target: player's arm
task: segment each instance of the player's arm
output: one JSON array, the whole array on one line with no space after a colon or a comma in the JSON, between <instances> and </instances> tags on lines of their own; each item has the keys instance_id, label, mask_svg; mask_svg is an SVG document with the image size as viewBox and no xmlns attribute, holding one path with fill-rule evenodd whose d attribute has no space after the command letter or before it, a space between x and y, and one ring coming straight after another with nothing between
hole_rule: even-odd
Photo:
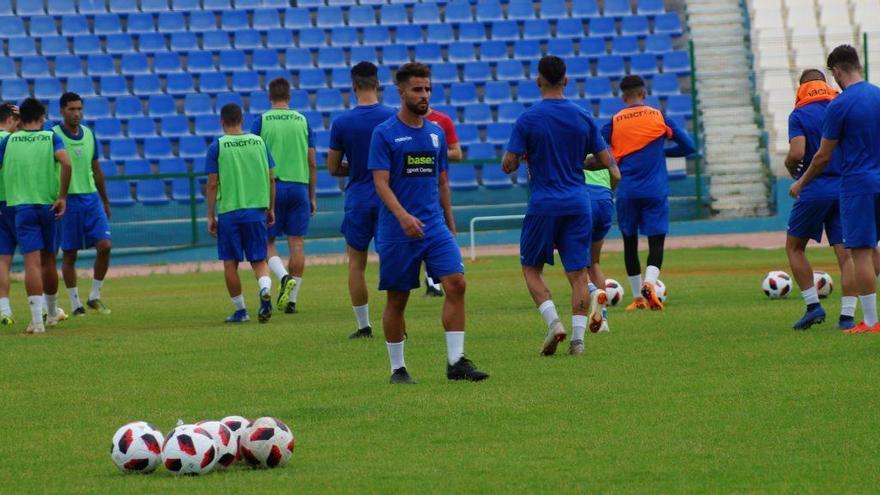
<instances>
[{"instance_id":1,"label":"player's arm","mask_svg":"<svg viewBox=\"0 0 880 495\"><path fill-rule=\"evenodd\" d=\"M275 221L275 209L276 187L274 175L274 168L276 165L269 149L266 147L267 160L268 164L269 190L269 205L266 213L267 217L267 225L270 226L274 225Z\"/></svg>"},{"instance_id":2,"label":"player's arm","mask_svg":"<svg viewBox=\"0 0 880 495\"><path fill-rule=\"evenodd\" d=\"M109 219L111 215L111 211L108 194L107 195L105 180L103 171L98 160L94 159L92 162L92 167L93 175L96 187L103 204L104 209L107 217Z\"/></svg>"},{"instance_id":3,"label":"player's arm","mask_svg":"<svg viewBox=\"0 0 880 495\"><path fill-rule=\"evenodd\" d=\"M440 203L444 213L444 217L449 230L454 236L457 233L452 206L451 191L448 178L448 155L441 149L439 154L438 167L438 187Z\"/></svg>"},{"instance_id":4,"label":"player's arm","mask_svg":"<svg viewBox=\"0 0 880 495\"><path fill-rule=\"evenodd\" d=\"M339 177L347 177L349 174L349 168L347 163L343 162L343 151L337 150L331 148L328 153L327 160L327 164L328 170L332 176Z\"/></svg>"},{"instance_id":5,"label":"player's arm","mask_svg":"<svg viewBox=\"0 0 880 495\"><path fill-rule=\"evenodd\" d=\"M792 178L796 178L798 171L802 164L805 154L806 139L805 136L798 136L791 139L789 145L789 150L786 156L784 164Z\"/></svg>"},{"instance_id":6,"label":"player's arm","mask_svg":"<svg viewBox=\"0 0 880 495\"><path fill-rule=\"evenodd\" d=\"M389 177L389 171L374 169L372 173L377 194L383 202L386 207L397 219L407 236L412 237L421 238L424 234L423 230L424 224L417 218L406 211L396 197L390 186Z\"/></svg>"},{"instance_id":7,"label":"player's arm","mask_svg":"<svg viewBox=\"0 0 880 495\"><path fill-rule=\"evenodd\" d=\"M462 149L459 143L453 143L448 146L447 151L448 160L454 162L462 161L463 155Z\"/></svg>"},{"instance_id":8,"label":"player's arm","mask_svg":"<svg viewBox=\"0 0 880 495\"><path fill-rule=\"evenodd\" d=\"M314 147L310 147L308 151L309 182L310 213L313 215L317 212L316 193L317 169L316 160L316 150Z\"/></svg>"},{"instance_id":9,"label":"player's arm","mask_svg":"<svg viewBox=\"0 0 880 495\"><path fill-rule=\"evenodd\" d=\"M207 177L206 192L207 214L208 230L211 236L217 237L217 230L216 205L218 186L218 173L209 173ZM274 191L274 185L272 185L270 191ZM270 194L270 203L271 201L271 192Z\"/></svg>"},{"instance_id":10,"label":"player's arm","mask_svg":"<svg viewBox=\"0 0 880 495\"><path fill-rule=\"evenodd\" d=\"M515 172L518 168L520 164L521 156L514 153L510 151L506 151L504 156L502 160L502 169L504 172L509 174Z\"/></svg>"},{"instance_id":11,"label":"player's arm","mask_svg":"<svg viewBox=\"0 0 880 495\"><path fill-rule=\"evenodd\" d=\"M589 171L608 170L610 175L611 188L614 190L621 179L621 174L619 169L606 148L591 155L593 156L585 159L584 168Z\"/></svg>"},{"instance_id":12,"label":"player's arm","mask_svg":"<svg viewBox=\"0 0 880 495\"><path fill-rule=\"evenodd\" d=\"M64 146L62 139L58 135L53 133L55 156L55 160L61 165L60 176L60 184L58 196L51 210L55 212L56 218L60 218L66 210L66 203L72 172L72 164L68 154Z\"/></svg>"},{"instance_id":13,"label":"player's arm","mask_svg":"<svg viewBox=\"0 0 880 495\"><path fill-rule=\"evenodd\" d=\"M790 186L790 194L793 198L797 198L804 187L817 176L821 175L830 162L834 151L838 144L838 140L827 139L823 137L821 141L819 149L815 154L810 164L801 177Z\"/></svg>"},{"instance_id":14,"label":"player's arm","mask_svg":"<svg viewBox=\"0 0 880 495\"><path fill-rule=\"evenodd\" d=\"M676 143L676 145L665 149L664 153L666 157L687 157L691 155L696 151L695 144L692 139L686 131L680 127L673 121L667 121L667 125L672 131L672 141Z\"/></svg>"}]
</instances>

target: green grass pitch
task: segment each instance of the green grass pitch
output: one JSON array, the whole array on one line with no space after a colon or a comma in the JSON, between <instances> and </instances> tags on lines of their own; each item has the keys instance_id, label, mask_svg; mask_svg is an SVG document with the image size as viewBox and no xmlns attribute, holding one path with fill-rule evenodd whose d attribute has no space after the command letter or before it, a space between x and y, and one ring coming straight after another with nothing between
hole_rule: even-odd
<instances>
[{"instance_id":1,"label":"green grass pitch","mask_svg":"<svg viewBox=\"0 0 880 495\"><path fill-rule=\"evenodd\" d=\"M407 365L419 385L408 387L388 386L388 362L382 338L353 342L345 338L355 327L346 289L345 266L308 267L297 315L276 314L268 325L223 326L231 307L219 273L124 278L108 282L104 297L114 314L67 321L44 336L23 336L27 310L21 283L12 286L19 325L0 334L0 491L7 493L472 493L871 492L880 474L876 411L880 394L880 336L844 336L833 328L839 306L839 278L829 249L813 250L814 267L832 273L838 286L825 304L830 321L803 334L789 329L803 311L797 290L785 300L767 301L759 287L766 270L787 268L780 250L706 249L669 251L662 276L670 291L667 312L631 314L618 307L610 309L611 334L588 336L585 356L539 357L544 326L525 290L516 257L485 258L467 265L468 297L467 354L492 375L486 383L449 383L445 378L445 345L439 321L440 301L413 295L408 313ZM122 475L108 457L114 429L128 421L146 419L168 432L179 417L188 422L233 414L253 417L272 414L288 422L296 434L297 448L288 467L267 472L238 468L198 478L175 478L162 468L148 476ZM558 265L546 271L566 326L570 328L567 285ZM627 286L621 253L604 259L606 272ZM254 277L244 271L246 301L255 317L257 303ZM371 318L379 333L383 295L373 291ZM370 286L376 286L376 265L368 271Z\"/></svg>"}]
</instances>

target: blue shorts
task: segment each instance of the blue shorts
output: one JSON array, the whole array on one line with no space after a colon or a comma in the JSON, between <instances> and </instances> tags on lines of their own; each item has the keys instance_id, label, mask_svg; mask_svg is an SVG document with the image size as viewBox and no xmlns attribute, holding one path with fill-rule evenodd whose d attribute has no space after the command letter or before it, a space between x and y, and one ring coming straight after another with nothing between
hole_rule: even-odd
<instances>
[{"instance_id":1,"label":"blue shorts","mask_svg":"<svg viewBox=\"0 0 880 495\"><path fill-rule=\"evenodd\" d=\"M822 200L801 200L795 201L789 217L787 231L790 236L802 239L811 239L821 243L823 228L830 245L835 245L843 242L843 234L840 215L840 208L838 199Z\"/></svg>"},{"instance_id":2,"label":"blue shorts","mask_svg":"<svg viewBox=\"0 0 880 495\"><path fill-rule=\"evenodd\" d=\"M275 217L275 223L269 230L269 235L273 238L280 236L287 236L302 237L307 234L311 212L311 207L308 190L308 184L276 180Z\"/></svg>"},{"instance_id":3,"label":"blue shorts","mask_svg":"<svg viewBox=\"0 0 880 495\"><path fill-rule=\"evenodd\" d=\"M7 206L5 201L0 203L0 255L13 255L17 245L17 240L15 224L15 208Z\"/></svg>"},{"instance_id":4,"label":"blue shorts","mask_svg":"<svg viewBox=\"0 0 880 495\"><path fill-rule=\"evenodd\" d=\"M420 271L423 260L432 276L439 279L452 274L465 273L459 246L449 230L444 227L433 232L420 239L408 239L388 241L377 239L376 246L380 261L380 273L379 290L389 290L407 292L420 286Z\"/></svg>"},{"instance_id":5,"label":"blue shorts","mask_svg":"<svg viewBox=\"0 0 880 495\"><path fill-rule=\"evenodd\" d=\"M237 210L221 214L218 219L218 260L229 260L242 261L246 259L251 262L262 261L267 258L268 240L268 231L265 218L265 210L259 209L247 209L243 210Z\"/></svg>"},{"instance_id":6,"label":"blue shorts","mask_svg":"<svg viewBox=\"0 0 880 495\"><path fill-rule=\"evenodd\" d=\"M371 208L358 208L346 209L342 225L340 231L344 236L347 244L356 251L364 252L368 250L371 240L375 238L377 232L379 212L379 207Z\"/></svg>"},{"instance_id":7,"label":"blue shorts","mask_svg":"<svg viewBox=\"0 0 880 495\"><path fill-rule=\"evenodd\" d=\"M558 250L565 272L575 272L590 267L590 262L592 235L592 214L569 215L563 216L547 216L526 214L522 227L520 243L521 265L526 266L541 266L545 264L554 265L554 248Z\"/></svg>"},{"instance_id":8,"label":"blue shorts","mask_svg":"<svg viewBox=\"0 0 880 495\"><path fill-rule=\"evenodd\" d=\"M840 203L840 211L843 234L843 243L846 248L865 248L877 246L878 238L880 231L880 194L872 193L841 198Z\"/></svg>"},{"instance_id":9,"label":"blue shorts","mask_svg":"<svg viewBox=\"0 0 880 495\"><path fill-rule=\"evenodd\" d=\"M89 248L95 245L102 240L110 239L110 227L100 197L96 192L89 194L72 194L68 196L67 209L60 221L60 228L61 250L66 251L71 251Z\"/></svg>"},{"instance_id":10,"label":"blue shorts","mask_svg":"<svg viewBox=\"0 0 880 495\"><path fill-rule=\"evenodd\" d=\"M640 233L645 236L664 235L668 233L669 215L668 197L657 197L655 198L618 198L616 202L618 226L623 236L627 237L636 236Z\"/></svg>"},{"instance_id":11,"label":"blue shorts","mask_svg":"<svg viewBox=\"0 0 880 495\"><path fill-rule=\"evenodd\" d=\"M15 215L15 229L20 248L20 252L24 254L36 251L49 251L54 252L58 250L56 231L56 219L50 205L17 205Z\"/></svg>"},{"instance_id":12,"label":"blue shorts","mask_svg":"<svg viewBox=\"0 0 880 495\"><path fill-rule=\"evenodd\" d=\"M591 200L592 222L592 232L591 241L593 243L604 240L612 225L614 205L612 200L608 199L601 200Z\"/></svg>"}]
</instances>

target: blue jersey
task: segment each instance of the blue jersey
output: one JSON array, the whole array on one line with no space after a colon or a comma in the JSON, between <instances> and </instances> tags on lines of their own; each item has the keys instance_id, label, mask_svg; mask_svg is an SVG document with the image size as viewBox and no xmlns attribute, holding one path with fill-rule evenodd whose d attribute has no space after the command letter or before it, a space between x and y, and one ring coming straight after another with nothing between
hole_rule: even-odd
<instances>
[{"instance_id":1,"label":"blue jersey","mask_svg":"<svg viewBox=\"0 0 880 495\"><path fill-rule=\"evenodd\" d=\"M439 229L447 229L439 198L438 176L447 170L447 145L442 128L425 119L421 128L412 128L405 124L395 115L376 127L372 135L368 163L368 170L385 170L389 172L389 182L391 189L404 209L423 223L426 238ZM408 239L394 215L383 205L380 211L378 238L391 241Z\"/></svg>"},{"instance_id":2,"label":"blue jersey","mask_svg":"<svg viewBox=\"0 0 880 495\"><path fill-rule=\"evenodd\" d=\"M790 140L801 136L805 138L805 151L803 159L804 169L811 163L812 159L819 147L822 135L822 126L829 101L818 101L795 109L789 116L788 132ZM801 192L800 199L811 200L836 199L840 196L841 152L839 146L833 153L832 160L820 176L814 178ZM797 179L803 174L803 170L797 175Z\"/></svg>"},{"instance_id":3,"label":"blue jersey","mask_svg":"<svg viewBox=\"0 0 880 495\"><path fill-rule=\"evenodd\" d=\"M584 160L588 154L596 154L606 149L606 144L600 134L598 127L586 110L564 99L545 99L526 110L516 121L507 147L508 151L520 156L527 155L530 177L530 198L526 213L531 215L554 216L585 214L590 212L590 196L584 178Z\"/></svg>"},{"instance_id":4,"label":"blue jersey","mask_svg":"<svg viewBox=\"0 0 880 495\"><path fill-rule=\"evenodd\" d=\"M349 166L348 181L346 185L345 209L378 207L380 202L375 192L372 175L367 166L372 132L378 125L387 120L397 112L393 108L380 104L358 106L336 118L332 124L330 134L330 148L343 153Z\"/></svg>"},{"instance_id":5,"label":"blue jersey","mask_svg":"<svg viewBox=\"0 0 880 495\"><path fill-rule=\"evenodd\" d=\"M859 82L848 87L827 106L822 134L823 138L831 140L838 140L842 155L841 172L841 197L845 197L866 194L880 193L880 88L866 82Z\"/></svg>"}]
</instances>

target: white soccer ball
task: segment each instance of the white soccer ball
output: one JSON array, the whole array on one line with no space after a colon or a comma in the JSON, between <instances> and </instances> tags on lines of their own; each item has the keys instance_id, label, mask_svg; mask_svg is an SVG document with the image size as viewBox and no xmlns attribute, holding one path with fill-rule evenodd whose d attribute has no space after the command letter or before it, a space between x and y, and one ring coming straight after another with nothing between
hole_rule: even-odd
<instances>
[{"instance_id":1,"label":"white soccer ball","mask_svg":"<svg viewBox=\"0 0 880 495\"><path fill-rule=\"evenodd\" d=\"M229 428L235 438L236 446L237 444L236 457L236 461L241 461L240 449L241 435L248 426L250 425L251 421L245 417L232 415L234 416L227 416L220 421Z\"/></svg>"},{"instance_id":2,"label":"white soccer ball","mask_svg":"<svg viewBox=\"0 0 880 495\"><path fill-rule=\"evenodd\" d=\"M206 430L214 437L217 460L216 468L220 469L224 469L232 465L238 459L239 439L226 425L219 421L201 421L195 424Z\"/></svg>"},{"instance_id":3,"label":"white soccer ball","mask_svg":"<svg viewBox=\"0 0 880 495\"><path fill-rule=\"evenodd\" d=\"M111 458L118 468L126 473L152 473L158 466L161 459L161 447L164 441L163 435L150 424L142 421L129 423L119 428L113 436L111 450Z\"/></svg>"},{"instance_id":4,"label":"white soccer ball","mask_svg":"<svg viewBox=\"0 0 880 495\"><path fill-rule=\"evenodd\" d=\"M617 281L607 277L605 286L606 285L605 289L608 301L611 306L616 306L623 300L625 293L623 286Z\"/></svg>"},{"instance_id":5,"label":"white soccer ball","mask_svg":"<svg viewBox=\"0 0 880 495\"><path fill-rule=\"evenodd\" d=\"M813 276L814 286L818 292L818 297L823 299L828 297L833 292L833 279L828 273L820 271L814 271Z\"/></svg>"},{"instance_id":6,"label":"white soccer ball","mask_svg":"<svg viewBox=\"0 0 880 495\"><path fill-rule=\"evenodd\" d=\"M655 287L655 293L657 297L658 297L660 301L665 303L667 296L667 289L665 285L662 281L658 279L654 285Z\"/></svg>"},{"instance_id":7,"label":"white soccer ball","mask_svg":"<svg viewBox=\"0 0 880 495\"><path fill-rule=\"evenodd\" d=\"M242 434L240 450L242 459L249 465L256 468L272 468L284 466L289 460L293 452L295 442L293 434L287 426L279 420L271 417L263 417L254 421Z\"/></svg>"},{"instance_id":8,"label":"white soccer ball","mask_svg":"<svg viewBox=\"0 0 880 495\"><path fill-rule=\"evenodd\" d=\"M174 474L179 475L186 474L199 475L208 473L215 467L217 460L217 451L214 437L204 428L194 425L181 425L174 428L168 435L162 449L162 460L166 468Z\"/></svg>"},{"instance_id":9,"label":"white soccer ball","mask_svg":"<svg viewBox=\"0 0 880 495\"><path fill-rule=\"evenodd\" d=\"M770 271L763 281L762 288L765 294L771 299L783 298L791 291L792 285L791 278L785 271Z\"/></svg>"}]
</instances>

